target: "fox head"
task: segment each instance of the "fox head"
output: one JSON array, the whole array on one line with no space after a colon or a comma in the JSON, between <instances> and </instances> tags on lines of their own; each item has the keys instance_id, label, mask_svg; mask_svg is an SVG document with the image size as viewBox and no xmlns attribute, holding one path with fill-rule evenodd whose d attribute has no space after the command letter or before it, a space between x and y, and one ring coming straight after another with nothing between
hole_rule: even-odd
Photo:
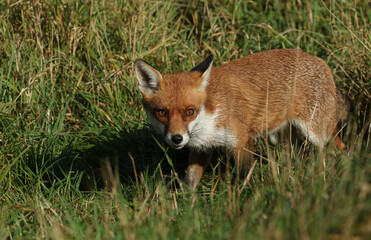
<instances>
[{"instance_id":1,"label":"fox head","mask_svg":"<svg viewBox=\"0 0 371 240\"><path fill-rule=\"evenodd\" d=\"M207 97L206 90L211 72L213 60L213 56L211 55L201 63L195 67L189 72L182 72L163 75L142 59L135 60L135 72L139 85L139 89L143 96L142 103L155 130L164 136L166 142L172 147L179 150L192 141L192 137L196 137L197 126L205 112L205 106Z\"/></svg>"}]
</instances>

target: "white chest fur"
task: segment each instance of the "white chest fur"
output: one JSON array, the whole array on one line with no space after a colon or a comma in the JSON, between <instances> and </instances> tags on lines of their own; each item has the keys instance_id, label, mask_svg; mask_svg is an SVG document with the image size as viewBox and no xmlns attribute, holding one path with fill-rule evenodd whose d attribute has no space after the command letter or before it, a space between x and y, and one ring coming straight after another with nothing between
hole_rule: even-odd
<instances>
[{"instance_id":1,"label":"white chest fur","mask_svg":"<svg viewBox=\"0 0 371 240\"><path fill-rule=\"evenodd\" d=\"M204 108L202 108L198 116L194 121L190 123L188 127L188 131L190 139L187 145L188 147L201 150L216 147L226 147L231 149L235 147L236 143L236 140L232 133L229 129L217 127L218 121L217 122L219 112L217 111L212 114L208 114Z\"/></svg>"}]
</instances>

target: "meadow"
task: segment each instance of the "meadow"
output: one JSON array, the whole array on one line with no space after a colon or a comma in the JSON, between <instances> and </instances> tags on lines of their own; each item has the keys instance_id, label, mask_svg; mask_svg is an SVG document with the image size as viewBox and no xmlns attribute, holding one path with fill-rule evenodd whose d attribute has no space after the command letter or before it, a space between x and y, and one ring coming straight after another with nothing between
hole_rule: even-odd
<instances>
[{"instance_id":1,"label":"meadow","mask_svg":"<svg viewBox=\"0 0 371 240\"><path fill-rule=\"evenodd\" d=\"M371 234L371 12L370 1L348 0L249 1L245 0L190 1L70 0L5 0L0 2L0 239L355 239L367 239ZM254 53L274 48L298 48L324 59L332 69L337 86L350 99L352 110L349 120L340 133L348 149L342 152L330 145L322 154L303 139L293 140L291 150L287 150L287 140L276 146L269 145L265 139L256 140L256 164L249 185L236 181L233 161L221 150L215 152L211 163L196 192L191 192L182 180L188 150L175 151L169 148L160 136L153 134L142 105L133 68L135 59L142 58L162 72L172 72L190 69L210 54L214 55L214 66Z\"/></svg>"}]
</instances>

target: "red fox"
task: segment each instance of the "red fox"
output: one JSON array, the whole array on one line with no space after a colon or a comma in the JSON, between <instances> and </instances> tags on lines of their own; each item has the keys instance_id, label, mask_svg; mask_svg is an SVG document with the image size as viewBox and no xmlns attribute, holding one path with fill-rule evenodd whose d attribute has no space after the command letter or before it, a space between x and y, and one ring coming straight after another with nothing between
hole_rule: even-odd
<instances>
[{"instance_id":1,"label":"red fox","mask_svg":"<svg viewBox=\"0 0 371 240\"><path fill-rule=\"evenodd\" d=\"M180 72L163 75L142 59L136 59L135 64L135 69L140 91L143 97L142 102L148 117L155 130L164 136L165 140L172 148L180 149L186 146L190 149L189 161L186 173L186 181L190 188L195 189L205 169L209 163L213 149L217 147L224 147L234 155L236 166L240 173L247 173L252 165L252 139L267 134L275 141L275 133L289 122L295 125L311 143L321 148L334 137L335 145L342 150L346 147L337 134L337 123L345 120L348 113L349 105L346 99L336 87L329 66L319 58L295 49L276 49L253 54L217 67L212 67L213 59L212 54L189 72Z\"/></svg>"}]
</instances>

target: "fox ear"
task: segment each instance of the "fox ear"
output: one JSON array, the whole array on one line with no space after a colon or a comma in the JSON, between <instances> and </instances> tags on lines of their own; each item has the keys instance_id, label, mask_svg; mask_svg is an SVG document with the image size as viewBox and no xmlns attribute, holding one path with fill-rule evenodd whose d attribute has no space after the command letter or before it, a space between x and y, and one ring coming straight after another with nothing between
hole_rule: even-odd
<instances>
[{"instance_id":1,"label":"fox ear","mask_svg":"<svg viewBox=\"0 0 371 240\"><path fill-rule=\"evenodd\" d=\"M142 94L146 95L150 95L156 92L159 88L159 84L162 80L162 75L148 63L141 59L137 59L135 62L135 71L136 77L139 83L139 89Z\"/></svg>"},{"instance_id":2,"label":"fox ear","mask_svg":"<svg viewBox=\"0 0 371 240\"><path fill-rule=\"evenodd\" d=\"M209 55L206 59L191 70L191 72L200 72L201 74L202 81L201 84L201 88L204 90L208 84L212 67L213 59L213 55Z\"/></svg>"}]
</instances>

